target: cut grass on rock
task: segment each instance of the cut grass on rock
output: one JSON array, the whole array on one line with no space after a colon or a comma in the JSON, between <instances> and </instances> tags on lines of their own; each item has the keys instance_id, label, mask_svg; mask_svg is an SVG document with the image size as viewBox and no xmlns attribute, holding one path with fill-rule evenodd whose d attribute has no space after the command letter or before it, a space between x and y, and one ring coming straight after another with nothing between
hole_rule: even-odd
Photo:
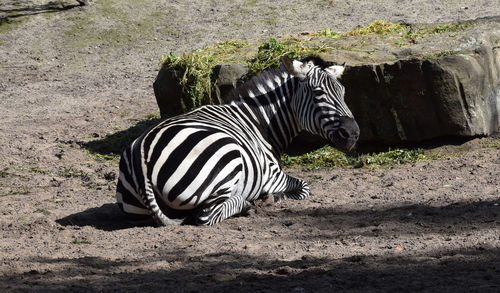
<instances>
[{"instance_id":1,"label":"cut grass on rock","mask_svg":"<svg viewBox=\"0 0 500 293\"><path fill-rule=\"evenodd\" d=\"M299 39L291 38L285 39L281 41L272 38L256 47L254 44L238 41L227 41L219 43L215 45L177 56L171 53L167 56L162 58L162 64L170 70L178 72L181 77L179 81L181 86L187 111L194 109L203 105L214 104L212 97L212 93L215 81L212 75L214 70L217 65L225 63L244 63L248 65L249 69L248 78L270 68L279 65L279 58L283 55L298 59L308 56L317 56L325 49L320 47L309 47L302 45Z\"/></svg>"},{"instance_id":2,"label":"cut grass on rock","mask_svg":"<svg viewBox=\"0 0 500 293\"><path fill-rule=\"evenodd\" d=\"M237 55L242 52L239 51L249 45L245 42L233 41L227 41L222 43L218 43L213 46L198 50L178 56L171 53L166 57L162 57L162 65L168 67L172 70L179 72L181 76L180 83L185 99L185 105L190 110L206 104L213 104L214 102L211 97L213 82L211 77L213 70L217 64L228 62L234 62L238 60Z\"/></svg>"},{"instance_id":3,"label":"cut grass on rock","mask_svg":"<svg viewBox=\"0 0 500 293\"><path fill-rule=\"evenodd\" d=\"M345 48L336 41L343 38L359 38L375 36L393 38L392 42L402 47L414 43L416 39L422 38L434 34L455 32L467 28L471 24L446 24L435 26L422 26L416 27L404 24L393 23L382 20L378 20L366 26L347 32L335 32L328 28L314 33L304 33L297 36L290 36L279 39L271 38L261 43L251 43L240 41L230 40L177 56L171 52L167 57L162 56L161 61L163 69L175 71L181 85L183 104L186 105L185 110L189 111L201 106L215 103L212 94L215 83L214 70L217 65L231 63L247 64L249 70L247 79L264 71L279 65L280 56L286 55L294 59L299 59L309 56L319 56L323 54L329 55L339 49L346 50L361 50L353 44L349 48ZM354 42L359 45L365 42Z\"/></svg>"}]
</instances>

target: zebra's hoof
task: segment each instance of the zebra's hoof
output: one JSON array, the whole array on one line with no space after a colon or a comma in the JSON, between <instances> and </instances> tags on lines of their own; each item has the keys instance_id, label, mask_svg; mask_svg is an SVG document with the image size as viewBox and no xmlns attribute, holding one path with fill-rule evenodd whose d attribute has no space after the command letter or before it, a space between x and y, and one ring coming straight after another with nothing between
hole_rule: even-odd
<instances>
[{"instance_id":1,"label":"zebra's hoof","mask_svg":"<svg viewBox=\"0 0 500 293\"><path fill-rule=\"evenodd\" d=\"M252 215L256 214L256 209L254 205L250 203L247 205L246 205L240 214L242 216L254 216Z\"/></svg>"},{"instance_id":2,"label":"zebra's hoof","mask_svg":"<svg viewBox=\"0 0 500 293\"><path fill-rule=\"evenodd\" d=\"M285 200L287 198L285 194L283 193L279 193L277 194L273 194L274 202L276 204L280 203L280 202Z\"/></svg>"}]
</instances>

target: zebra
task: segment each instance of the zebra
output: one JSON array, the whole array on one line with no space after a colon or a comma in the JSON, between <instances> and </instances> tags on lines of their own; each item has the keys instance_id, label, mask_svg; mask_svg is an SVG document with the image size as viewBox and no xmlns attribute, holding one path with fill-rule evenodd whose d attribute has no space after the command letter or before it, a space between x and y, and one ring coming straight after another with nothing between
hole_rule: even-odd
<instances>
[{"instance_id":1,"label":"zebra","mask_svg":"<svg viewBox=\"0 0 500 293\"><path fill-rule=\"evenodd\" d=\"M234 215L245 214L254 209L253 202L260 197L272 195L275 201L290 199L300 200L308 197L310 192L307 182L283 173L280 158L291 141L302 130L321 136L336 148L348 152L356 145L360 131L354 117L344 101L345 89L337 79L344 72L344 67L328 64L319 57L308 57L301 60L292 60L284 55L279 66L257 75L232 92L236 100L228 104L203 106L188 113L165 119L143 134L124 150L119 165L119 175L116 196L119 207L125 214L137 219L152 218L158 226L191 223L197 225L213 225Z\"/></svg>"}]
</instances>

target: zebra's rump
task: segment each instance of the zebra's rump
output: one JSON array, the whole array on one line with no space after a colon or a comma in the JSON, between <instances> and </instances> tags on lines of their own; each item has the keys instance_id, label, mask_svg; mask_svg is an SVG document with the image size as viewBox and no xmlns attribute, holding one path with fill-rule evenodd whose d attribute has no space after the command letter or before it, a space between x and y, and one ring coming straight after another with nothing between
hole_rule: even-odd
<instances>
[{"instance_id":1,"label":"zebra's rump","mask_svg":"<svg viewBox=\"0 0 500 293\"><path fill-rule=\"evenodd\" d=\"M149 210L145 208L139 189L141 180L143 180L143 177L140 171L140 161L134 159L133 153L139 151L137 148L137 141L136 139L129 148L125 149L122 154L119 165L119 178L117 183L116 198L118 205L122 211L133 219L140 219L150 214Z\"/></svg>"},{"instance_id":2,"label":"zebra's rump","mask_svg":"<svg viewBox=\"0 0 500 293\"><path fill-rule=\"evenodd\" d=\"M170 209L179 210L191 210L205 202L209 203L214 197L229 196L236 191L242 170L241 146L232 136L207 122L189 120L187 121L177 121L167 124L161 124L153 129L133 144L129 150L124 152L120 166L120 178L117 190L117 198L124 208L125 212L137 214L149 214L142 201L140 186L145 176L151 182L158 204L162 210ZM133 159L139 156L143 157L141 161L135 163Z\"/></svg>"},{"instance_id":3,"label":"zebra's rump","mask_svg":"<svg viewBox=\"0 0 500 293\"><path fill-rule=\"evenodd\" d=\"M175 209L192 209L211 197L225 193L230 189L234 188L235 178L239 176L242 169L242 163L239 143L227 134L219 130L208 127L183 127L178 130L177 126L168 128L160 135L168 137L173 136L172 140L160 140L150 148L149 154L152 154L146 158L148 174L156 194L160 195L165 204Z\"/></svg>"}]
</instances>

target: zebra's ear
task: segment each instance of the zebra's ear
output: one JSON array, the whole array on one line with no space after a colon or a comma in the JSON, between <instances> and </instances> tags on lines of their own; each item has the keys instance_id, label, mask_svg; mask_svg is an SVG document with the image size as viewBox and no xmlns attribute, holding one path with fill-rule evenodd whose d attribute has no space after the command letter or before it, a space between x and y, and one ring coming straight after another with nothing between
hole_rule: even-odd
<instances>
[{"instance_id":1,"label":"zebra's ear","mask_svg":"<svg viewBox=\"0 0 500 293\"><path fill-rule=\"evenodd\" d=\"M340 78L343 73L345 68L344 66L334 65L335 66L331 66L324 69L336 78Z\"/></svg>"},{"instance_id":2,"label":"zebra's ear","mask_svg":"<svg viewBox=\"0 0 500 293\"><path fill-rule=\"evenodd\" d=\"M282 55L280 59L283 64L289 73L297 77L301 80L305 79L310 68L308 65L301 62L297 60L293 60L293 61L288 57L286 55Z\"/></svg>"}]
</instances>

